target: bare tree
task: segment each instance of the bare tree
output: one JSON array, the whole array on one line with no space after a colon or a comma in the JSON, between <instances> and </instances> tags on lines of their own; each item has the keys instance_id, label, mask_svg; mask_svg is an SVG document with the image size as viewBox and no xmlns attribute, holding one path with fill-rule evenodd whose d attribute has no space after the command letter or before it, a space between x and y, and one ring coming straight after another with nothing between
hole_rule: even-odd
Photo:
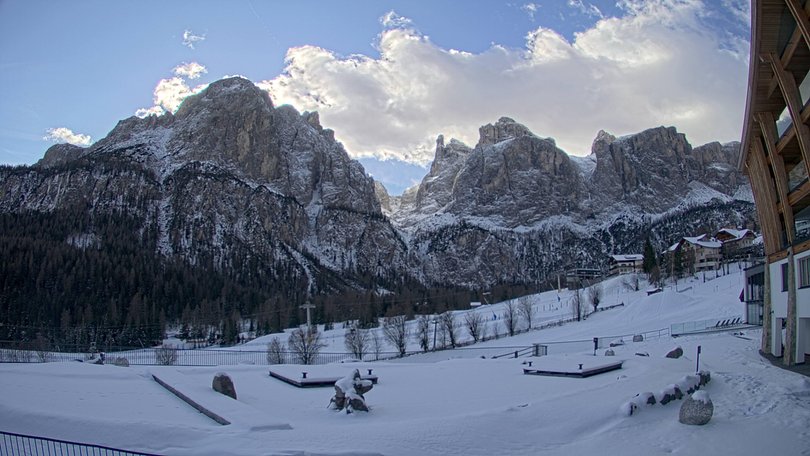
<instances>
[{"instance_id":1,"label":"bare tree","mask_svg":"<svg viewBox=\"0 0 810 456\"><path fill-rule=\"evenodd\" d=\"M584 311L584 303L582 298L580 289L576 289L574 295L571 300L571 308L573 317L578 321L581 321Z\"/></svg>"},{"instance_id":2,"label":"bare tree","mask_svg":"<svg viewBox=\"0 0 810 456\"><path fill-rule=\"evenodd\" d=\"M282 364L284 361L283 357L283 353L285 350L283 342L280 341L278 337L273 337L267 345L266 357L269 364Z\"/></svg>"},{"instance_id":3,"label":"bare tree","mask_svg":"<svg viewBox=\"0 0 810 456\"><path fill-rule=\"evenodd\" d=\"M288 348L298 359L303 364L311 364L316 359L322 348L326 346L321 340L321 335L315 327L309 327L305 329L297 328L291 333L288 339Z\"/></svg>"},{"instance_id":4,"label":"bare tree","mask_svg":"<svg viewBox=\"0 0 810 456\"><path fill-rule=\"evenodd\" d=\"M449 310L444 313L440 315L439 319L443 329L443 333L447 338L447 340L454 349L457 343L458 333L458 329L456 320L454 312Z\"/></svg>"},{"instance_id":5,"label":"bare tree","mask_svg":"<svg viewBox=\"0 0 810 456\"><path fill-rule=\"evenodd\" d=\"M370 341L369 331L360 329L351 328L346 331L344 338L344 343L347 350L360 360L362 360L369 347Z\"/></svg>"},{"instance_id":6,"label":"bare tree","mask_svg":"<svg viewBox=\"0 0 810 456\"><path fill-rule=\"evenodd\" d=\"M519 316L523 318L526 322L527 326L527 330L531 330L532 328L534 314L535 314L533 305L532 300L529 296L523 296L517 299L518 311Z\"/></svg>"},{"instance_id":7,"label":"bare tree","mask_svg":"<svg viewBox=\"0 0 810 456\"><path fill-rule=\"evenodd\" d=\"M602 300L603 294L603 288L601 283L596 283L588 289L588 300L593 307L595 313L599 305Z\"/></svg>"},{"instance_id":8,"label":"bare tree","mask_svg":"<svg viewBox=\"0 0 810 456\"><path fill-rule=\"evenodd\" d=\"M518 313L517 306L514 300L510 300L505 303L505 306L502 312L502 316L504 323L506 329L509 336L514 336L519 321L519 317Z\"/></svg>"},{"instance_id":9,"label":"bare tree","mask_svg":"<svg viewBox=\"0 0 810 456\"><path fill-rule=\"evenodd\" d=\"M430 317L427 315L420 315L416 320L416 332L414 335L420 347L423 351L427 351L430 347Z\"/></svg>"},{"instance_id":10,"label":"bare tree","mask_svg":"<svg viewBox=\"0 0 810 456\"><path fill-rule=\"evenodd\" d=\"M464 319L464 323L468 333L474 342L478 342L485 337L486 323L483 316L480 312L470 311L465 314Z\"/></svg>"},{"instance_id":11,"label":"bare tree","mask_svg":"<svg viewBox=\"0 0 810 456\"><path fill-rule=\"evenodd\" d=\"M375 356L375 360L378 360L383 350L383 341L378 332L378 331L372 329L369 331L371 340L371 346Z\"/></svg>"},{"instance_id":12,"label":"bare tree","mask_svg":"<svg viewBox=\"0 0 810 456\"><path fill-rule=\"evenodd\" d=\"M408 332L406 322L406 318L403 314L399 316L392 317L384 319L383 328L383 332L386 340L398 350L400 356L405 356L408 336Z\"/></svg>"}]
</instances>

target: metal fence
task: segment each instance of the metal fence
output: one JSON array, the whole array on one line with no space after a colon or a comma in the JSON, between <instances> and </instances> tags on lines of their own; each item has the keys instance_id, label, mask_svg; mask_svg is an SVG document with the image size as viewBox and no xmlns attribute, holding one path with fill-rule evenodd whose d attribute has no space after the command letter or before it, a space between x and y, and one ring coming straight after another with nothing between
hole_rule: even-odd
<instances>
[{"instance_id":1,"label":"metal fence","mask_svg":"<svg viewBox=\"0 0 810 456\"><path fill-rule=\"evenodd\" d=\"M134 456L157 456L157 455L113 448L97 445L48 438L0 431L0 455L17 456Z\"/></svg>"},{"instance_id":2,"label":"metal fence","mask_svg":"<svg viewBox=\"0 0 810 456\"><path fill-rule=\"evenodd\" d=\"M550 353L569 353L590 350L594 348L593 338L591 339L556 341L545 341L536 343L530 346L508 347L501 347L508 350L497 354L492 358L515 358L527 356L544 356ZM663 328L654 330L629 334L596 337L597 341L597 348L605 348L613 345L629 343L637 340L640 341L652 339L658 339L669 336L670 332L669 328Z\"/></svg>"},{"instance_id":3,"label":"metal fence","mask_svg":"<svg viewBox=\"0 0 810 456\"><path fill-rule=\"evenodd\" d=\"M705 320L677 323L670 325L670 331L671 335L676 336L686 334L703 332L719 330L723 330L740 325L744 323L743 317L730 317L732 318L709 319Z\"/></svg>"},{"instance_id":4,"label":"metal fence","mask_svg":"<svg viewBox=\"0 0 810 456\"><path fill-rule=\"evenodd\" d=\"M268 358L268 350L236 350L164 348L160 347L104 353L103 358L101 353L93 354L33 351L17 349L0 349L0 362L11 363L70 362L85 362L101 364L138 365L212 366L246 364L264 365L271 364L302 364L300 356L296 353L288 351L278 352L275 358ZM353 359L352 353L322 352L310 360L310 364L323 364L339 362ZM394 352L379 353L379 359L394 357Z\"/></svg>"},{"instance_id":5,"label":"metal fence","mask_svg":"<svg viewBox=\"0 0 810 456\"><path fill-rule=\"evenodd\" d=\"M73 361L111 364L138 365L211 366L247 364L258 365L287 364L304 364L300 354L290 351L280 351L272 353L266 349L247 350L211 349L191 349L166 347L148 348L136 348L114 347L103 355L99 353L90 354L66 350L57 352L51 351L23 349L12 345L0 345L0 363L69 362ZM428 351L437 351L450 349L459 350L473 350L482 357L501 358L531 356L542 356L548 353L550 345L553 352L562 353L587 350L593 347L592 339L579 340L542 342L526 346L476 347L472 341L456 345L455 349L448 346L438 347ZM309 360L309 364L325 364L357 360L354 354L344 352L321 352ZM532 326L531 330L516 331L517 334L559 326L578 320L570 317L563 319L548 321ZM362 361L388 360L401 357L399 352L389 352L369 353L364 355ZM667 328L641 333L644 339L668 336L670 332ZM606 346L616 339L628 338L638 334L599 337L599 348ZM495 333L479 340L483 342L503 338L505 334ZM595 309L599 312L624 306L622 303ZM410 356L423 353L423 351L408 352L403 356Z\"/></svg>"}]
</instances>

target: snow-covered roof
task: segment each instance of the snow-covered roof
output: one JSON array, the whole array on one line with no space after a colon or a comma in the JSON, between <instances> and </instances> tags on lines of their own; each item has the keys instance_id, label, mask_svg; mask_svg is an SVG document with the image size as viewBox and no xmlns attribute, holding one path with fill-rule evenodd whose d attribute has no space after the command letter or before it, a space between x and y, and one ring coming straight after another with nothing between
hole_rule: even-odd
<instances>
[{"instance_id":1,"label":"snow-covered roof","mask_svg":"<svg viewBox=\"0 0 810 456\"><path fill-rule=\"evenodd\" d=\"M704 234L703 235L691 237L683 237L683 238L666 249L666 252L674 252L685 242L698 246L705 248L718 249L722 247L722 243L714 238L711 238Z\"/></svg>"},{"instance_id":2,"label":"snow-covered roof","mask_svg":"<svg viewBox=\"0 0 810 456\"><path fill-rule=\"evenodd\" d=\"M611 257L614 261L618 262L641 261L643 260L643 254L626 254L624 255L611 255Z\"/></svg>"},{"instance_id":3,"label":"snow-covered roof","mask_svg":"<svg viewBox=\"0 0 810 456\"><path fill-rule=\"evenodd\" d=\"M740 230L728 228L724 228L719 230L717 234L718 236L723 233L733 237L731 238L724 242L735 241L741 239L749 235L755 235L752 231L748 229L744 229Z\"/></svg>"},{"instance_id":4,"label":"snow-covered roof","mask_svg":"<svg viewBox=\"0 0 810 456\"><path fill-rule=\"evenodd\" d=\"M718 249L722 247L722 243L713 238L708 238L706 234L695 237L683 237L683 240L692 244L700 246L706 248L716 248Z\"/></svg>"}]
</instances>

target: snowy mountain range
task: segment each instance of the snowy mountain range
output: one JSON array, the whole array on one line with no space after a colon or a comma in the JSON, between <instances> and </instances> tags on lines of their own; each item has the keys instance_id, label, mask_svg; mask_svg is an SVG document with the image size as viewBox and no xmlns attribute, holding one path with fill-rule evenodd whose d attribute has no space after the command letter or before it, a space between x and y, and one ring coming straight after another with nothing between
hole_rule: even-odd
<instances>
[{"instance_id":1,"label":"snowy mountain range","mask_svg":"<svg viewBox=\"0 0 810 456\"><path fill-rule=\"evenodd\" d=\"M637 253L647 236L661 248L676 237L722 226L752 226L756 221L749 183L735 168L739 143L713 143L693 148L676 129L661 127L619 138L600 131L589 157L572 157L556 147L554 139L538 137L522 125L506 117L480 128L479 143L472 148L455 140L437 139L435 160L422 182L398 197L389 196L320 124L317 113L300 113L290 106L275 106L267 94L242 77L216 81L200 94L189 97L175 114L124 119L105 138L86 148L67 145L52 146L37 165L0 168L0 213L74 211L89 216L90 223L66 228L65 240L84 239L79 248L88 248L103 230L93 224L105 214L130 214L137 220L130 228L156 256L248 274L250 268L273 269L277 281L296 276L314 294L346 289L389 289L410 279L426 286L457 286L481 290L499 284L537 284L567 266L602 266L610 253Z\"/></svg>"}]
</instances>

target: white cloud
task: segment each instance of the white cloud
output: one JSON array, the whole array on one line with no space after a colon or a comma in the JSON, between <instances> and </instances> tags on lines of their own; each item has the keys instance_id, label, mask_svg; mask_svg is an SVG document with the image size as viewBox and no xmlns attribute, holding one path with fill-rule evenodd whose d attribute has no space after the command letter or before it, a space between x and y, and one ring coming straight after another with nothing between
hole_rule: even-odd
<instances>
[{"instance_id":1,"label":"white cloud","mask_svg":"<svg viewBox=\"0 0 810 456\"><path fill-rule=\"evenodd\" d=\"M625 0L620 4L625 16L602 19L569 41L551 29L539 28L528 34L525 49L511 49L496 45L479 54L441 48L411 28L385 29L378 39L379 58L360 56L343 57L325 48L306 46L288 49L284 74L259 84L269 92L276 104L289 103L301 110L319 110L322 124L334 130L352 156L373 156L381 159L394 158L423 165L432 160L436 134L454 137L474 146L478 127L504 116L513 117L539 135L554 137L561 148L575 155L586 155L597 132L602 128L618 136L661 125L675 125L693 144L739 139L746 92L747 64L743 52L729 52L724 31L706 27L702 20L704 12L701 2L686 0ZM748 44L741 38L736 42L743 47Z\"/></svg>"},{"instance_id":2,"label":"white cloud","mask_svg":"<svg viewBox=\"0 0 810 456\"><path fill-rule=\"evenodd\" d=\"M577 10L581 13L588 16L595 17L600 19L604 17L601 11L597 6L590 3L583 2L583 0L568 0L567 5Z\"/></svg>"},{"instance_id":3,"label":"white cloud","mask_svg":"<svg viewBox=\"0 0 810 456\"><path fill-rule=\"evenodd\" d=\"M190 79L197 79L203 74L207 73L206 67L196 62L184 63L177 66L173 69L173 73L177 76L184 77Z\"/></svg>"},{"instance_id":4,"label":"white cloud","mask_svg":"<svg viewBox=\"0 0 810 456\"><path fill-rule=\"evenodd\" d=\"M540 6L539 4L533 3L529 3L521 6L521 10L522 10L527 13L532 21L534 21L535 14L536 14Z\"/></svg>"},{"instance_id":5,"label":"white cloud","mask_svg":"<svg viewBox=\"0 0 810 456\"><path fill-rule=\"evenodd\" d=\"M176 112L180 105L186 97L201 92L209 84L201 84L192 88L188 84L187 80L198 79L202 74L207 73L207 69L202 65L196 62L184 63L173 68L174 77L162 79L158 82L153 92L153 106L149 108L141 108L135 111L135 116L143 118L150 115L161 115L167 112Z\"/></svg>"},{"instance_id":6,"label":"white cloud","mask_svg":"<svg viewBox=\"0 0 810 456\"><path fill-rule=\"evenodd\" d=\"M412 20L406 17L398 15L395 11L391 10L379 19L380 23L386 28L401 28L408 27L412 25Z\"/></svg>"},{"instance_id":7,"label":"white cloud","mask_svg":"<svg viewBox=\"0 0 810 456\"><path fill-rule=\"evenodd\" d=\"M58 143L68 143L79 146L89 146L92 142L92 138L88 135L75 133L70 129L63 127L59 127L57 128L51 128L46 131L46 135L43 138L44 140L51 141Z\"/></svg>"},{"instance_id":8,"label":"white cloud","mask_svg":"<svg viewBox=\"0 0 810 456\"><path fill-rule=\"evenodd\" d=\"M135 116L142 118L152 115L160 116L166 112L162 107L158 106L153 106L149 108L140 108L135 112Z\"/></svg>"},{"instance_id":9,"label":"white cloud","mask_svg":"<svg viewBox=\"0 0 810 456\"><path fill-rule=\"evenodd\" d=\"M189 30L185 30L183 34L183 40L182 44L187 47L191 49L195 49L195 43L204 41L206 38L204 34L202 35L196 34Z\"/></svg>"}]
</instances>

